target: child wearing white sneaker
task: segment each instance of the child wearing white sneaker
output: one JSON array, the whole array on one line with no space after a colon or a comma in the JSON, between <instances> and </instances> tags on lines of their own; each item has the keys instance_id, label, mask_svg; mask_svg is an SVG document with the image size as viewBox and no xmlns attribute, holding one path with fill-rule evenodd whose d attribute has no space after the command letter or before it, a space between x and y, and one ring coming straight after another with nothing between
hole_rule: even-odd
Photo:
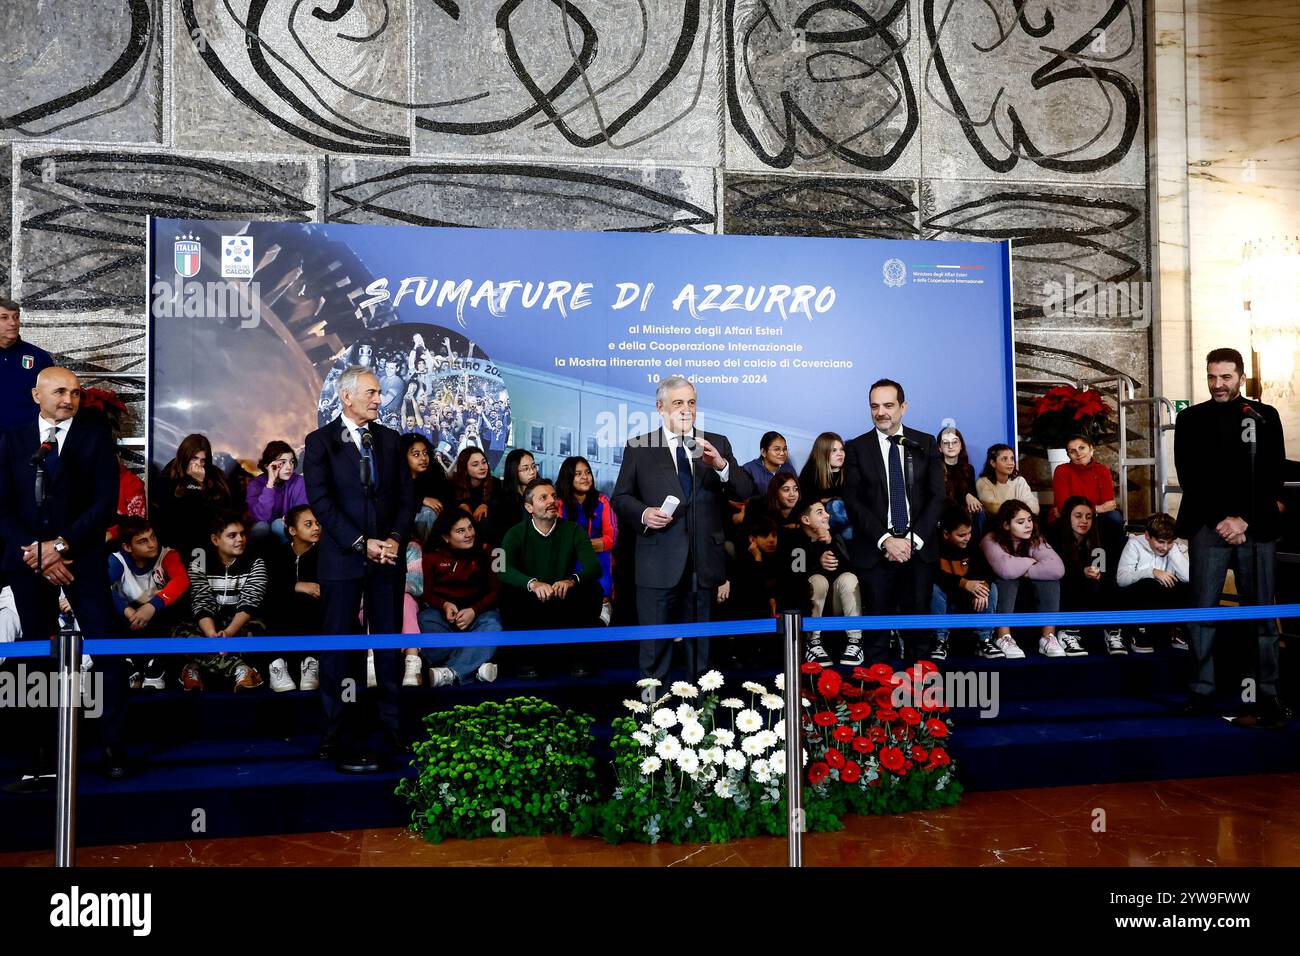
<instances>
[{"instance_id":1,"label":"child wearing white sneaker","mask_svg":"<svg viewBox=\"0 0 1300 956\"><path fill-rule=\"evenodd\" d=\"M430 536L430 549L423 558L422 606L418 616L421 631L425 633L477 633L502 631L502 623L496 607L499 589L489 553L478 541L476 527L471 517L462 511L447 509L440 516ZM496 680L497 666L490 661L497 648L493 646L458 647L453 645L423 649L421 656L429 669L429 685L435 687L478 680L488 682Z\"/></svg>"},{"instance_id":2,"label":"child wearing white sneaker","mask_svg":"<svg viewBox=\"0 0 1300 956\"><path fill-rule=\"evenodd\" d=\"M997 590L997 612L1003 613L1013 612L1021 585L1025 583L1033 590L1038 612L1053 613L1059 611L1060 581L1064 574L1064 563L1042 535L1037 516L1023 501L1012 499L1003 503L992 522L993 528L981 541L981 550L993 571ZM1063 657L1066 653L1057 638L1055 626L1045 625L1041 631L1039 650L1044 656ZM1011 635L1010 627L998 627L994 640L1007 658L1024 658L1024 653Z\"/></svg>"},{"instance_id":3,"label":"child wearing white sneaker","mask_svg":"<svg viewBox=\"0 0 1300 956\"><path fill-rule=\"evenodd\" d=\"M1176 540L1175 519L1164 513L1156 513L1147 518L1144 535L1127 539L1119 561L1117 580L1124 609L1166 610L1189 607L1189 560L1185 545ZM1148 635L1152 629L1150 625L1138 625L1125 629L1128 633L1128 647L1135 653L1151 653L1153 648ZM1174 625L1170 630L1171 647L1178 650L1187 650L1187 644L1180 625Z\"/></svg>"}]
</instances>

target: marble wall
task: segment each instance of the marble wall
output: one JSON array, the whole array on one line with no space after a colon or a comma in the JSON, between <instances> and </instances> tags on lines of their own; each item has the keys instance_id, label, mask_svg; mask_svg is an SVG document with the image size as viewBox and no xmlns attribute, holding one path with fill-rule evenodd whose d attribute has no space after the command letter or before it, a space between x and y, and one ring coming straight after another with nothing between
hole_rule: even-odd
<instances>
[{"instance_id":1,"label":"marble wall","mask_svg":"<svg viewBox=\"0 0 1300 956\"><path fill-rule=\"evenodd\" d=\"M1252 287L1244 251L1248 243L1300 236L1300 5L1286 0L1154 0L1158 198L1159 320L1157 332L1161 390L1172 398L1205 401L1204 355L1215 346L1239 348L1250 366L1252 344L1260 353L1264 400L1280 408L1290 458L1300 458L1300 375L1281 381L1270 372L1270 363L1300 364L1300 334L1264 341L1257 327L1270 319L1260 302L1290 302L1272 313L1300 331L1300 299L1294 292L1300 257L1265 272L1260 281L1275 288Z\"/></svg>"},{"instance_id":2,"label":"marble wall","mask_svg":"<svg viewBox=\"0 0 1300 956\"><path fill-rule=\"evenodd\" d=\"M82 370L137 383L144 363L142 269L145 214L309 221L429 223L513 227L1015 240L1016 348L1022 376L1090 380L1128 373L1139 396L1153 393L1153 340L1147 296L1107 299L1107 288L1148 288L1154 263L1149 190L1150 10L1142 0L710 0L498 0L491 2L384 0L8 0L0 17L7 39L0 65L0 193L12 201L12 217L0 217L0 282L24 302L29 335ZM1134 473L1135 513L1146 511L1147 475ZM1129 453L1146 455L1148 430L1134 422ZM1031 474L1046 477L1039 450L1026 447ZM1055 285L1072 290L1054 309L1045 290Z\"/></svg>"}]
</instances>

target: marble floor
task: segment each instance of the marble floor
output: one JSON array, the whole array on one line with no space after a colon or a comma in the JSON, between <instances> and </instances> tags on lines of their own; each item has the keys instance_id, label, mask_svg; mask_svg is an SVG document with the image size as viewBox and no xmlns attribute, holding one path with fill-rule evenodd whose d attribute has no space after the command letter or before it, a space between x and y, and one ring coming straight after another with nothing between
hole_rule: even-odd
<instances>
[{"instance_id":1,"label":"marble floor","mask_svg":"<svg viewBox=\"0 0 1300 956\"><path fill-rule=\"evenodd\" d=\"M807 835L804 845L806 866L1300 866L1300 774L1277 774L978 793L968 794L956 808L891 817L850 817L840 833ZM638 845L609 846L594 839L531 837L452 841L434 847L400 828L81 848L77 861L80 866L638 866L782 866L787 848L782 839L759 838L706 846ZM0 853L0 866L49 866L50 852Z\"/></svg>"}]
</instances>

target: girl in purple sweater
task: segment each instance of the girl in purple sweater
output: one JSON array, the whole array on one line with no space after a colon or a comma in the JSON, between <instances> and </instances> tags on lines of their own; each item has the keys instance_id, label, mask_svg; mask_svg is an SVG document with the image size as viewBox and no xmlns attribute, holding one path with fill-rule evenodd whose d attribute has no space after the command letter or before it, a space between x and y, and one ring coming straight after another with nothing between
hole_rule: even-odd
<instances>
[{"instance_id":1,"label":"girl in purple sweater","mask_svg":"<svg viewBox=\"0 0 1300 956\"><path fill-rule=\"evenodd\" d=\"M981 551L993 570L997 592L997 611L1002 614L1014 611L1021 582L1026 582L1033 588L1038 613L1053 613L1060 609L1060 581L1064 575L1064 563L1043 537L1036 515L1023 501L1012 499L1002 504L993 521L993 529L981 540ZM1054 626L1048 625L1042 628L1039 644L1039 653L1049 657L1065 657L1065 650L1058 641ZM995 644L1005 658L1024 658L1024 653L1011 635L1011 628L999 627L996 631Z\"/></svg>"},{"instance_id":2,"label":"girl in purple sweater","mask_svg":"<svg viewBox=\"0 0 1300 956\"><path fill-rule=\"evenodd\" d=\"M304 477L296 471L297 457L292 447L283 441L273 440L267 444L259 462L261 474L249 481L246 493L246 503L255 523L251 531L252 540L262 540L272 534L280 541L288 541L284 518L292 508L308 504Z\"/></svg>"}]
</instances>

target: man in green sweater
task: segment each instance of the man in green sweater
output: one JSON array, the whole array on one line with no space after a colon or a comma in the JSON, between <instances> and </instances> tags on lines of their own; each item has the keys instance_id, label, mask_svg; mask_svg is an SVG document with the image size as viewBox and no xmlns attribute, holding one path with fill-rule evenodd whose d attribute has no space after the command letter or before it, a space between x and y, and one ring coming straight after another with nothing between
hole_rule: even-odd
<instances>
[{"instance_id":1,"label":"man in green sweater","mask_svg":"<svg viewBox=\"0 0 1300 956\"><path fill-rule=\"evenodd\" d=\"M597 626L603 594L599 584L602 570L594 550L583 528L575 522L559 520L559 505L554 484L543 478L535 478L524 489L524 507L529 517L506 532L502 545L504 566L499 575L503 619L508 630L555 629ZM578 652L579 645L557 645L556 662L562 657L573 677L589 677L590 671ZM527 680L538 676L533 649L525 646L517 676Z\"/></svg>"}]
</instances>

